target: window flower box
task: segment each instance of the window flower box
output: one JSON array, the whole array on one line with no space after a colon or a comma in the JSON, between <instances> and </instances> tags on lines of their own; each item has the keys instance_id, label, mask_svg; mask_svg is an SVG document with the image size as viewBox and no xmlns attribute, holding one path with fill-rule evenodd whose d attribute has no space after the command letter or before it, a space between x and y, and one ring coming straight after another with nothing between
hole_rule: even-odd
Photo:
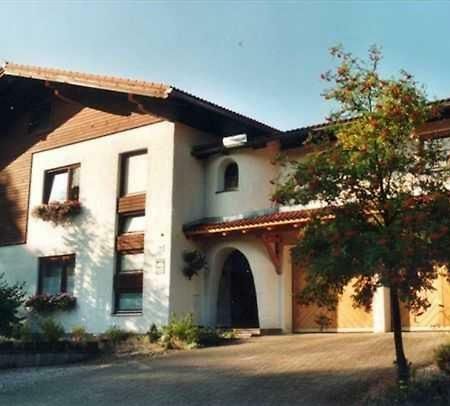
<instances>
[{"instance_id":1,"label":"window flower box","mask_svg":"<svg viewBox=\"0 0 450 406\"><path fill-rule=\"evenodd\" d=\"M56 311L69 311L75 308L76 304L76 298L68 293L62 293L53 295L42 294L38 294L31 297L25 302L25 307L30 309L39 313L48 313Z\"/></svg>"},{"instance_id":2,"label":"window flower box","mask_svg":"<svg viewBox=\"0 0 450 406\"><path fill-rule=\"evenodd\" d=\"M47 222L49 221L56 225L61 224L67 223L74 217L80 214L82 208L79 201L72 201L68 201L60 202L51 202L47 204L43 204L36 206L33 210L33 216Z\"/></svg>"}]
</instances>

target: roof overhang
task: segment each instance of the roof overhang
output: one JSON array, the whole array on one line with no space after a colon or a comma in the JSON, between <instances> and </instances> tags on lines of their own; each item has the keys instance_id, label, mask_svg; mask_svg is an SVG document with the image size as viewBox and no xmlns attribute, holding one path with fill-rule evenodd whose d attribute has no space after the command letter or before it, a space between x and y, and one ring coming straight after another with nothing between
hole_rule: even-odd
<instances>
[{"instance_id":1,"label":"roof overhang","mask_svg":"<svg viewBox=\"0 0 450 406\"><path fill-rule=\"evenodd\" d=\"M176 88L165 84L84 73L66 70L24 65L7 62L0 69L0 102L3 106L2 116L15 107L14 103L20 103L26 93L38 89L44 93L48 92L45 86L57 91L62 94L66 92L73 94L75 88L85 93L83 100L87 103L92 96L92 92L100 92L104 95L114 94L128 103L133 103L142 113L149 112L172 121L177 121L220 137L224 137L241 133L246 133L252 139L274 133L281 133L277 129Z\"/></svg>"},{"instance_id":2,"label":"roof overhang","mask_svg":"<svg viewBox=\"0 0 450 406\"><path fill-rule=\"evenodd\" d=\"M294 231L306 225L310 220L312 215L323 209L304 209L298 210L274 208L261 213L257 213L238 216L241 218L217 219L205 219L192 224L185 225L184 232L187 237L194 239L198 238L221 237L226 237L232 235L237 235L258 234L270 232L290 231Z\"/></svg>"}]
</instances>

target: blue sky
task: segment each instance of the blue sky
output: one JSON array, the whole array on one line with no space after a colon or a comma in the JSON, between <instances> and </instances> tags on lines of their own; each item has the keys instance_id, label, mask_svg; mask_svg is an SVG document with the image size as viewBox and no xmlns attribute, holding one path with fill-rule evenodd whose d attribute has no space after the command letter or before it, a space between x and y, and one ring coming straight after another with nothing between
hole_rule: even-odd
<instances>
[{"instance_id":1,"label":"blue sky","mask_svg":"<svg viewBox=\"0 0 450 406\"><path fill-rule=\"evenodd\" d=\"M383 71L389 75L404 67L425 85L430 98L450 97L450 2L444 1L245 1L184 1L180 2L110 1L68 2L56 1L3 1L0 10L0 58L17 62L122 76L168 83L282 129L289 129L322 121L331 108L320 96L323 86L319 75L333 65L327 49L339 42L356 54L364 56L368 47L375 43L383 47L384 54Z\"/></svg>"}]
</instances>

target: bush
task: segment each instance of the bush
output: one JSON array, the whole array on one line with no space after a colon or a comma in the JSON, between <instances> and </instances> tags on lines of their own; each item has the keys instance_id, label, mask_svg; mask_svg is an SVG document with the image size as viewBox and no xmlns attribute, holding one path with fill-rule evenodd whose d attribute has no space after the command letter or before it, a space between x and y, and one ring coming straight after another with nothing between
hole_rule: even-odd
<instances>
[{"instance_id":1,"label":"bush","mask_svg":"<svg viewBox=\"0 0 450 406\"><path fill-rule=\"evenodd\" d=\"M65 333L63 326L61 324L50 318L45 318L40 323L40 328L43 336L46 341L50 343L57 343L60 339L64 337Z\"/></svg>"},{"instance_id":2,"label":"bush","mask_svg":"<svg viewBox=\"0 0 450 406\"><path fill-rule=\"evenodd\" d=\"M117 344L126 340L133 335L132 334L132 333L126 331L115 326L111 326L108 330L107 329L103 335L106 339L110 341L113 345L117 345Z\"/></svg>"},{"instance_id":3,"label":"bush","mask_svg":"<svg viewBox=\"0 0 450 406\"><path fill-rule=\"evenodd\" d=\"M439 346L435 352L435 361L438 367L445 373L450 375L450 343L446 343L448 344L443 344Z\"/></svg>"},{"instance_id":4,"label":"bush","mask_svg":"<svg viewBox=\"0 0 450 406\"><path fill-rule=\"evenodd\" d=\"M25 295L24 284L19 284L9 285L3 279L4 275L0 273L0 335L6 336L10 336L14 327L20 323L21 319L18 314L20 308L24 302Z\"/></svg>"},{"instance_id":5,"label":"bush","mask_svg":"<svg viewBox=\"0 0 450 406\"><path fill-rule=\"evenodd\" d=\"M162 333L161 332L155 324L153 323L150 327L149 331L148 331L147 335L149 339L150 343L155 343L159 341L161 337Z\"/></svg>"},{"instance_id":6,"label":"bush","mask_svg":"<svg viewBox=\"0 0 450 406\"><path fill-rule=\"evenodd\" d=\"M76 305L76 298L68 293L62 293L58 294L52 295L43 294L39 294L32 296L25 302L25 306L37 312L42 313L48 313L56 311L66 311L74 309Z\"/></svg>"},{"instance_id":7,"label":"bush","mask_svg":"<svg viewBox=\"0 0 450 406\"><path fill-rule=\"evenodd\" d=\"M14 326L13 330L12 331L12 337L23 342L29 342L33 341L33 335L31 327L28 322L23 322L25 323L20 323Z\"/></svg>"},{"instance_id":8,"label":"bush","mask_svg":"<svg viewBox=\"0 0 450 406\"><path fill-rule=\"evenodd\" d=\"M197 345L200 346L205 347L212 346L216 346L223 342L226 339L224 335L219 334L217 330L213 328L210 328L204 327L199 329L199 333L197 341Z\"/></svg>"},{"instance_id":9,"label":"bush","mask_svg":"<svg viewBox=\"0 0 450 406\"><path fill-rule=\"evenodd\" d=\"M407 388L393 387L385 394L375 399L368 400L366 404L369 405L387 406L394 405L415 406L424 405L450 405L450 379L444 375L437 375L431 377L418 380L412 380Z\"/></svg>"},{"instance_id":10,"label":"bush","mask_svg":"<svg viewBox=\"0 0 450 406\"><path fill-rule=\"evenodd\" d=\"M198 345L199 339L199 328L194 324L192 314L187 315L179 318L173 315L168 325L164 326L162 329L161 343L166 348L175 348L192 347Z\"/></svg>"},{"instance_id":11,"label":"bush","mask_svg":"<svg viewBox=\"0 0 450 406\"><path fill-rule=\"evenodd\" d=\"M87 341L88 337L90 336L86 329L82 326L74 326L71 331L71 334L72 340L78 343L80 343L86 341Z\"/></svg>"},{"instance_id":12,"label":"bush","mask_svg":"<svg viewBox=\"0 0 450 406\"><path fill-rule=\"evenodd\" d=\"M227 341L237 339L233 331L223 331L207 327L199 327L194 324L192 314L187 315L179 318L173 315L168 325L162 327L162 334L160 337L160 344L167 349L177 349L213 346L219 345Z\"/></svg>"}]
</instances>

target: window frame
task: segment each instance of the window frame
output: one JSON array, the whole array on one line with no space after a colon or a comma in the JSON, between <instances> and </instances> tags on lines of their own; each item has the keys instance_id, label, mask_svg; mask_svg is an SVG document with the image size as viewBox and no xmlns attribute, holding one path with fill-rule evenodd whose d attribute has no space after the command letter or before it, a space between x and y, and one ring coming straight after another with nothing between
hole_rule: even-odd
<instances>
[{"instance_id":1,"label":"window frame","mask_svg":"<svg viewBox=\"0 0 450 406\"><path fill-rule=\"evenodd\" d=\"M143 298L144 290L143 285L144 269L135 270L121 271L121 257L125 255L140 254L144 254L144 249L139 249L135 250L129 250L116 253L116 271L114 277L114 287L113 291L114 297L113 315L129 314L133 314L138 315L143 314ZM124 293L137 293L142 295L142 299L141 308L131 309L120 309L119 306L120 299L119 301L120 294ZM130 278L141 276L140 289L135 288L135 290L120 288L120 275L126 275L126 277ZM144 264L145 262L145 256L144 258Z\"/></svg>"},{"instance_id":2,"label":"window frame","mask_svg":"<svg viewBox=\"0 0 450 406\"><path fill-rule=\"evenodd\" d=\"M231 161L225 165L223 173L223 192L235 191L239 190L239 167L238 165L235 161ZM233 179L236 183L235 186L227 185L227 173L230 169L231 167L235 168L236 173L234 174Z\"/></svg>"},{"instance_id":3,"label":"window frame","mask_svg":"<svg viewBox=\"0 0 450 406\"><path fill-rule=\"evenodd\" d=\"M122 213L119 215L118 234L119 236L126 235L141 234L145 233L145 224L143 230L133 231L129 231L125 232L124 229L125 222L127 218L134 217L144 217L144 218L146 222L146 215L145 210L143 211L138 211L132 212Z\"/></svg>"},{"instance_id":4,"label":"window frame","mask_svg":"<svg viewBox=\"0 0 450 406\"><path fill-rule=\"evenodd\" d=\"M62 266L61 280L58 294L66 293L73 294L73 292L71 293L67 292L67 279L68 274L67 270L69 265L73 265L74 273L75 275L76 259L76 254L65 254L63 255L56 255L41 257L38 258L38 275L37 294L47 294L42 291L43 285L43 280L44 266L49 263L56 262L61 262Z\"/></svg>"},{"instance_id":5,"label":"window frame","mask_svg":"<svg viewBox=\"0 0 450 406\"><path fill-rule=\"evenodd\" d=\"M45 170L44 175L43 184L43 191L42 204L50 204L50 192L51 194L50 185L50 176L64 173L68 173L66 189L66 199L63 201L79 201L80 190L80 186L78 186L78 192L76 198L71 198L71 184L72 186L74 172L76 169L81 170L81 163L72 164L56 168Z\"/></svg>"},{"instance_id":6,"label":"window frame","mask_svg":"<svg viewBox=\"0 0 450 406\"><path fill-rule=\"evenodd\" d=\"M125 185L127 176L126 169L126 162L130 157L142 155L148 155L148 150L145 148L140 149L120 154L120 176L119 193L119 197L122 198L128 196L138 195L146 192L146 190L130 193L125 194Z\"/></svg>"}]
</instances>

